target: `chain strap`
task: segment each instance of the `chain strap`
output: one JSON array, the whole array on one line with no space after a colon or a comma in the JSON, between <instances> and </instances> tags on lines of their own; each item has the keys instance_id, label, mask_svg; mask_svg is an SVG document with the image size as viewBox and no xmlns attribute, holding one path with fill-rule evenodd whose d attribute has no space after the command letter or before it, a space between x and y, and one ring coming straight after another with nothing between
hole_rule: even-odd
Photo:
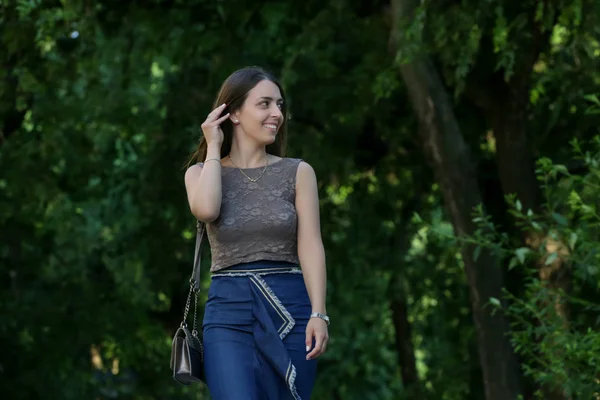
<instances>
[{"instance_id":1,"label":"chain strap","mask_svg":"<svg viewBox=\"0 0 600 400\"><path fill-rule=\"evenodd\" d=\"M192 335L197 337L198 336L197 325L197 316L198 294L196 291L194 297L195 298L194 311L193 326Z\"/></svg>"},{"instance_id":2,"label":"chain strap","mask_svg":"<svg viewBox=\"0 0 600 400\"><path fill-rule=\"evenodd\" d=\"M201 244L204 233L205 225L197 221L197 232L196 245L194 259L194 267L190 281L190 286L186 301L183 319L181 325L183 327L187 327L187 319L190 310L192 294L194 297L194 307L193 318L192 335L198 337L197 324L198 298L198 294L200 290L199 273L200 266Z\"/></svg>"},{"instance_id":3,"label":"chain strap","mask_svg":"<svg viewBox=\"0 0 600 400\"><path fill-rule=\"evenodd\" d=\"M187 326L187 319L190 309L191 304L191 300L192 294L194 297L194 307L193 318L192 335L198 337L197 324L198 297L198 292L194 290L194 285L193 280L190 280L190 288L188 294L184 311L183 321L182 322L182 326Z\"/></svg>"},{"instance_id":4,"label":"chain strap","mask_svg":"<svg viewBox=\"0 0 600 400\"><path fill-rule=\"evenodd\" d=\"M191 283L190 286L188 294L184 311L183 321L182 322L182 326L186 326L187 324L187 319L189 312L190 308L191 298L193 291L193 286Z\"/></svg>"}]
</instances>

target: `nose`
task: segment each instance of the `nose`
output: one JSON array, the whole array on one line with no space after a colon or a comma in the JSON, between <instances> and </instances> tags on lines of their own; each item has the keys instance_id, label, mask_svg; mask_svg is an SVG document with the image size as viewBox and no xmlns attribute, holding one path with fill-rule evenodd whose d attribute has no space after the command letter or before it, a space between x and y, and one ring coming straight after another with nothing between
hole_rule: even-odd
<instances>
[{"instance_id":1,"label":"nose","mask_svg":"<svg viewBox=\"0 0 600 400\"><path fill-rule=\"evenodd\" d=\"M279 107L278 105L273 105L271 108L271 116L278 119L280 122L283 118L283 114L282 111Z\"/></svg>"}]
</instances>

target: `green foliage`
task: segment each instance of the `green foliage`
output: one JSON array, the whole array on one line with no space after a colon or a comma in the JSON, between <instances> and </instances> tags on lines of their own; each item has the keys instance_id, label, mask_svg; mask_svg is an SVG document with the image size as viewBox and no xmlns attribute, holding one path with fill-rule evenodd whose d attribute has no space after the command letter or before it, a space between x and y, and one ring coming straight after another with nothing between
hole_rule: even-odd
<instances>
[{"instance_id":1,"label":"green foliage","mask_svg":"<svg viewBox=\"0 0 600 400\"><path fill-rule=\"evenodd\" d=\"M389 49L390 24L387 2L247 1L217 2L195 1L109 2L22 0L0 2L0 292L0 385L4 399L206 399L206 390L177 386L171 378L168 364L171 335L180 320L193 251L194 222L186 203L182 166L199 137L199 128L223 79L236 68L258 63L280 75L289 96L292 114L288 155L310 161L319 176L323 232L329 273L328 310L332 317L330 348L321 361L314 399L424 399L473 400L483 398L483 385L459 244L444 209L440 188L429 169L417 137L417 125ZM587 375L572 372L585 365L589 374L598 369L593 357L585 364L585 355L597 349L597 323L591 305L597 304L597 155L581 144L578 162L590 166L587 174L572 174L564 138L587 137L598 122L585 106L584 94L594 103L598 77L597 14L592 1L572 1L537 9L536 16L550 37L534 68L530 121L534 147L543 158L539 165L548 206L542 215L531 215L514 199L512 210L523 230L548 234L566 244L575 278L571 297L573 321L553 338L532 341L542 328L515 324L515 343L529 362L527 371L537 380L567 382L573 393L589 393ZM526 54L531 24L521 16L534 2L472 1L423 3L405 38L402 63L428 51L454 97L458 121L473 145L475 161L490 159L495 151L484 116L472 109L465 93L474 75L499 69L507 79ZM496 224L500 211L484 214L482 206L478 222L482 227L472 240L504 257L514 271L543 256L549 265L564 258L545 254L544 247L523 247L519 236ZM543 330L557 326L551 308L526 308L557 295L532 277L525 293L513 298L508 312L530 321L542 311L547 316ZM398 351L410 342L416 360L417 382L414 388L405 386ZM413 332L400 340L395 327L405 318ZM393 303L406 303L406 317L394 313ZM562 359L570 361L566 373L558 370ZM208 274L203 274L203 288L209 287ZM210 257L204 257L203 271L207 271Z\"/></svg>"},{"instance_id":2,"label":"green foliage","mask_svg":"<svg viewBox=\"0 0 600 400\"><path fill-rule=\"evenodd\" d=\"M537 175L545 196L545 206L539 214L524 210L519 201L509 196L510 212L525 236L532 238L531 247L516 247L506 235L498 234L485 216L479 215L475 219L479 224L478 237L473 239L475 244L503 253L509 263L508 268L522 268L528 277L524 293L517 295L505 290L508 308L504 311L511 321L511 338L516 352L522 357L524 371L538 382L562 390L568 397L592 399L600 393L598 378L600 366L595 355L600 353L600 302L598 296L598 253L600 233L600 217L596 211L600 185L600 137L596 137L593 141L584 145L575 139L572 144L575 160L581 162L585 170L577 174L570 173L564 165L554 163L546 157L538 161ZM492 305L502 310L499 299L489 299Z\"/></svg>"}]
</instances>

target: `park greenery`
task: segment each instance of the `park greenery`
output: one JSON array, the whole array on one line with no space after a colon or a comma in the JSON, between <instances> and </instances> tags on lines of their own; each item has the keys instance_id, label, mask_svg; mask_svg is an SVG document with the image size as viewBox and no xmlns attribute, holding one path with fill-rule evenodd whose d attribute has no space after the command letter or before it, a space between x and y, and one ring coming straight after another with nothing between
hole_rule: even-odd
<instances>
[{"instance_id":1,"label":"park greenery","mask_svg":"<svg viewBox=\"0 0 600 400\"><path fill-rule=\"evenodd\" d=\"M224 78L240 67L259 64L281 77L290 111L287 156L302 158L314 167L319 181L322 229L328 264L328 312L332 320L328 350L321 358L314 399L325 400L585 400L600 399L600 4L595 0L444 0L334 1L162 0L130 1L86 0L0 0L0 373L0 391L2 399L209 399L203 385L182 387L171 378L169 364L171 338L181 319L194 249L195 221L188 208L183 181L186 161L200 139L200 127ZM205 302L210 252L205 248L200 303Z\"/></svg>"}]
</instances>

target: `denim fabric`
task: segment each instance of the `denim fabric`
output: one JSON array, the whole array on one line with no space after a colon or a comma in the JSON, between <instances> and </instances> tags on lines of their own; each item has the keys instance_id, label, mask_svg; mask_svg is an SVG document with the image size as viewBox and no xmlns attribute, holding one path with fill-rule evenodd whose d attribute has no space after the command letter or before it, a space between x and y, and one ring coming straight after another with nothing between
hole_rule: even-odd
<instances>
[{"instance_id":1,"label":"denim fabric","mask_svg":"<svg viewBox=\"0 0 600 400\"><path fill-rule=\"evenodd\" d=\"M306 361L305 330L312 309L302 275L297 265L283 262L260 261L233 266L213 274L204 314L203 331L205 350L205 367L207 384L213 400L306 400L310 398L316 376L316 360Z\"/></svg>"}]
</instances>

